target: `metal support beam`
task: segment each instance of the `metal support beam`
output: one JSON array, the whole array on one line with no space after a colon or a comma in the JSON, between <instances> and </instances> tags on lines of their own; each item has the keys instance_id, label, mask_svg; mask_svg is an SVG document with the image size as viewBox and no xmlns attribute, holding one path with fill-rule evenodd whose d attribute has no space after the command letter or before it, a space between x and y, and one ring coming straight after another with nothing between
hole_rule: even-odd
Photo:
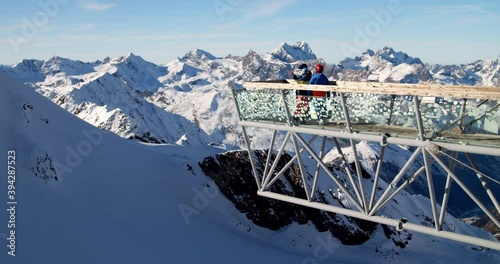
<instances>
[{"instance_id":1,"label":"metal support beam","mask_svg":"<svg viewBox=\"0 0 500 264\"><path fill-rule=\"evenodd\" d=\"M268 184L264 186L263 184L262 189L263 191L267 190L277 181L280 176L284 174L287 169L291 167L297 158L297 154L295 154L287 163L274 177ZM311 144L318 138L318 136L314 136L306 143ZM305 148L301 148L299 151L299 153L300 155L303 151L304 153Z\"/></svg>"},{"instance_id":2,"label":"metal support beam","mask_svg":"<svg viewBox=\"0 0 500 264\"><path fill-rule=\"evenodd\" d=\"M384 207L391 201L408 186L413 182L415 178L419 176L425 169L425 166L423 166L417 170L412 176L405 181L386 199L385 200L379 207L379 208L383 208Z\"/></svg>"},{"instance_id":3,"label":"metal support beam","mask_svg":"<svg viewBox=\"0 0 500 264\"><path fill-rule=\"evenodd\" d=\"M430 199L433 217L434 223L436 230L440 231L440 225L438 224L439 218L437 210L436 195L435 196L434 184L432 174L431 165L429 161L427 153L429 151L425 148L422 153L423 155L425 169Z\"/></svg>"},{"instance_id":4,"label":"metal support beam","mask_svg":"<svg viewBox=\"0 0 500 264\"><path fill-rule=\"evenodd\" d=\"M262 188L264 190L266 190L270 188L280 176L284 174L286 170L290 168L294 163L297 158L298 155L296 153L290 160L274 177L271 181ZM315 136L310 140L309 140L308 144L312 144L313 141L319 136ZM301 154L305 149L306 148L302 148L299 150L299 154Z\"/></svg>"},{"instance_id":5,"label":"metal support beam","mask_svg":"<svg viewBox=\"0 0 500 264\"><path fill-rule=\"evenodd\" d=\"M300 135L296 134L297 139L299 140L311 155L331 178L337 185L345 194L350 201L361 211L365 211L359 203L347 190L343 185L323 162L305 141Z\"/></svg>"},{"instance_id":6,"label":"metal support beam","mask_svg":"<svg viewBox=\"0 0 500 264\"><path fill-rule=\"evenodd\" d=\"M498 213L500 213L500 206L495 196L488 185L488 184L481 173L478 173L479 171L478 167L476 163L471 155L467 153L465 153L466 156L471 165L475 171L475 172L477 176L484 188L492 202ZM499 227L500 229L500 226L498 226Z\"/></svg>"},{"instance_id":7,"label":"metal support beam","mask_svg":"<svg viewBox=\"0 0 500 264\"><path fill-rule=\"evenodd\" d=\"M383 137L383 139L381 142L381 148L379 156L379 160L377 166L376 172L374 177L374 181L371 195L368 209L371 210L373 205L374 200L376 196L379 181L382 168L385 151L385 149L387 145L386 137Z\"/></svg>"},{"instance_id":8,"label":"metal support beam","mask_svg":"<svg viewBox=\"0 0 500 264\"><path fill-rule=\"evenodd\" d=\"M400 171L389 185L383 194L373 208L370 210L369 215L372 216L381 208L381 205L386 201L384 201L389 194L397 185L397 184L404 175L409 168L410 166L421 152L422 150L421 148L417 148L410 158L406 163L401 169Z\"/></svg>"},{"instance_id":9,"label":"metal support beam","mask_svg":"<svg viewBox=\"0 0 500 264\"><path fill-rule=\"evenodd\" d=\"M482 210L497 226L500 226L500 223L498 219L496 219L483 203L475 196L459 178L454 174L438 156L432 152L428 152L441 166L449 174L453 179L467 194Z\"/></svg>"},{"instance_id":10,"label":"metal support beam","mask_svg":"<svg viewBox=\"0 0 500 264\"><path fill-rule=\"evenodd\" d=\"M245 144L248 152L249 158L253 171L254 177L256 181L258 191L261 187L261 181L259 178L259 177L256 167L257 169L253 156L253 152L250 145L250 141L247 134L246 129L245 127L242 127L242 131L244 138Z\"/></svg>"},{"instance_id":11,"label":"metal support beam","mask_svg":"<svg viewBox=\"0 0 500 264\"><path fill-rule=\"evenodd\" d=\"M281 97L287 119L287 122L289 126L292 126L293 124L293 120L292 115L288 106L286 103L286 96L284 90L280 90Z\"/></svg>"},{"instance_id":12,"label":"metal support beam","mask_svg":"<svg viewBox=\"0 0 500 264\"><path fill-rule=\"evenodd\" d=\"M368 214L368 202L366 201L366 197L365 188L363 183L363 179L361 176L361 167L359 164L358 153L356 149L356 144L355 146L353 139L348 139L351 145L352 153L354 157L354 164L356 168L356 173L358 176L358 182L359 186L356 187L356 194L358 197L360 203L362 204L366 214ZM340 100L342 104L342 109L344 112L345 120L347 128L347 133L352 134L351 118L349 114L349 110L347 107L347 101L344 93L340 93ZM351 179L353 187L357 186ZM351 175L348 176L352 177Z\"/></svg>"},{"instance_id":13,"label":"metal support beam","mask_svg":"<svg viewBox=\"0 0 500 264\"><path fill-rule=\"evenodd\" d=\"M363 180L361 167L357 153L357 150L355 144L352 139L350 141L352 150L353 152L355 163L360 192L361 192L362 203L365 210L365 213L368 214L368 203L367 199Z\"/></svg>"},{"instance_id":14,"label":"metal support beam","mask_svg":"<svg viewBox=\"0 0 500 264\"><path fill-rule=\"evenodd\" d=\"M272 174L276 168L276 167L278 164L278 162L282 155L286 146L291 135L291 134L289 131L286 135L281 147L280 148L276 156L276 158L274 162L269 171L268 175L264 175L263 183L261 187L258 189L260 190L267 185L270 179Z\"/></svg>"},{"instance_id":15,"label":"metal support beam","mask_svg":"<svg viewBox=\"0 0 500 264\"><path fill-rule=\"evenodd\" d=\"M480 246L496 250L500 250L500 242L496 241L483 239L446 231L438 231L433 228L426 227L421 225L410 223L395 219L379 216L368 216L361 212L335 206L314 202L310 202L306 200L270 192L260 192L259 190L258 195L265 197L279 200L313 208L357 218L398 228L401 227L407 230L421 233L443 238L456 241Z\"/></svg>"},{"instance_id":16,"label":"metal support beam","mask_svg":"<svg viewBox=\"0 0 500 264\"><path fill-rule=\"evenodd\" d=\"M419 137L420 141L424 141L425 139L425 133L424 128L422 122L422 118L420 108L420 104L417 96L414 96L414 108L416 116L417 126L419 133Z\"/></svg>"},{"instance_id":17,"label":"metal support beam","mask_svg":"<svg viewBox=\"0 0 500 264\"><path fill-rule=\"evenodd\" d=\"M380 142L382 136L378 135L357 133L350 134L345 132L325 129L299 126L292 126L292 127L281 124L279 124L251 121L240 121L239 125L243 126L260 128L301 133L308 134L341 138L345 139L364 140L374 142ZM458 144L433 141L432 142L426 141L422 141L408 138L390 137L386 140L390 144L402 145L414 147L426 147L433 145L452 151L456 151L476 154L496 156L500 156L500 148L493 148L486 146L458 145Z\"/></svg>"},{"instance_id":18,"label":"metal support beam","mask_svg":"<svg viewBox=\"0 0 500 264\"><path fill-rule=\"evenodd\" d=\"M440 214L438 224L441 229L444 222L444 219L446 212L447 205L448 203L451 190L452 179L450 174L447 174L447 180L446 180L444 192L442 201L441 206ZM455 160L453 159L450 162L450 170L453 171L455 166ZM453 158L456 158L457 154L456 152L453 152L452 157L453 155Z\"/></svg>"},{"instance_id":19,"label":"metal support beam","mask_svg":"<svg viewBox=\"0 0 500 264\"><path fill-rule=\"evenodd\" d=\"M313 184L311 192L311 201L314 200L314 196L316 192L319 176L321 167L319 163L318 163L316 167L314 178L313 180ZM322 159L324 158L325 152L325 148L327 136L324 136L322 142L322 144L319 157Z\"/></svg>"},{"instance_id":20,"label":"metal support beam","mask_svg":"<svg viewBox=\"0 0 500 264\"><path fill-rule=\"evenodd\" d=\"M269 168L272 155L274 147L275 140L276 138L277 132L278 131L274 130L270 145L268 151L268 153L265 166L264 173L263 172L264 177L267 175Z\"/></svg>"},{"instance_id":21,"label":"metal support beam","mask_svg":"<svg viewBox=\"0 0 500 264\"><path fill-rule=\"evenodd\" d=\"M362 204L362 197L355 182L346 158L340 146L339 142L337 138L333 138L337 151L341 156L342 158L342 165L343 165L347 175L351 184L351 186L354 191L359 203Z\"/></svg>"},{"instance_id":22,"label":"metal support beam","mask_svg":"<svg viewBox=\"0 0 500 264\"><path fill-rule=\"evenodd\" d=\"M306 176L306 170L304 169L304 165L302 161L302 156L298 153L300 153L298 144L296 139L297 135L296 133L292 133L292 141L294 146L295 152L296 154L297 152L297 159L299 167L302 180L303 187L305 191L307 199L307 200L311 201L311 197L310 192L308 185L308 180Z\"/></svg>"}]
</instances>

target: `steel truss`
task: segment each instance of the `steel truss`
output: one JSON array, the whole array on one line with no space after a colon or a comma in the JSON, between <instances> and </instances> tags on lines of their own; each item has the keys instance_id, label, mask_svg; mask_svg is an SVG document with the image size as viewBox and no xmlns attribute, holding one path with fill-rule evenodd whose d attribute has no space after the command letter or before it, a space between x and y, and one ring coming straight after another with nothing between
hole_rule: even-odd
<instances>
[{"instance_id":1,"label":"steel truss","mask_svg":"<svg viewBox=\"0 0 500 264\"><path fill-rule=\"evenodd\" d=\"M241 116L236 95L235 100L240 118L239 124L242 128L244 140L249 153L253 153L247 131L249 127L269 129L273 133L265 166L263 173L259 175L253 154L249 154L258 190L258 195L287 202L340 214L395 227L399 232L404 229L443 238L488 248L500 250L500 242L471 236L443 230L444 219L451 191L450 186L454 181L499 228L500 219L496 218L459 177L453 172L457 162L457 154L461 152L466 155L470 168L474 170L497 211L500 212L500 207L494 195L488 186L485 175L479 171L471 153L486 154L498 156L500 152L496 149L431 141L426 138L422 122L420 103L418 96L413 97L413 105L416 115L419 134L419 139L388 137L384 135L353 133L350 123L351 119L345 101L346 94L339 93L345 115L347 131L336 131L323 129L319 126L296 126L292 115L293 110L287 106L284 91L281 89L282 102L287 118L286 123L276 123L253 121L245 121ZM418 177L424 177L425 174L429 195L433 222L431 227L409 222L404 217L397 219L389 217L383 214L384 207L404 190ZM389 144L405 145L415 148L410 158L383 191L377 192L381 187L379 183L381 175L385 150ZM348 162L339 145L339 141L348 142L354 154L355 174L351 173L349 166L343 166L347 178L343 183L322 160L326 152L325 147L327 140L331 140L335 145L338 152L342 157L344 165ZM355 141L360 140L379 142L381 147L371 190L365 186L366 182L361 176L361 164L357 153ZM271 192L271 187L294 163L298 164L302 183L307 199L298 198ZM320 172L324 172L342 192L352 206L344 207L316 202L314 198L319 193L317 188ZM447 179L440 205L436 192L431 171L431 163L437 164L447 172ZM312 182L307 179L302 156L305 152L315 160L316 166ZM276 170L277 165L286 148L291 142L294 154L291 160L280 170ZM409 168L420 155L425 163L412 175L405 177ZM285 134L284 140L279 147L275 146L277 133ZM311 145L321 139L320 150L315 150ZM304 138L304 134L312 135L308 141ZM442 157L448 157L449 165L444 161ZM271 157L276 153L274 161ZM451 152L450 156L445 150Z\"/></svg>"}]
</instances>

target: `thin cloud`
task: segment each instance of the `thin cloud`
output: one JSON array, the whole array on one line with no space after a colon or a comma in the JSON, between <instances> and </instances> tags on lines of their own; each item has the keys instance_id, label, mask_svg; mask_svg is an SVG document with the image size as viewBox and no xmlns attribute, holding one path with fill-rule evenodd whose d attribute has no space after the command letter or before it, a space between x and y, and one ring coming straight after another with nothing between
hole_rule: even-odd
<instances>
[{"instance_id":1,"label":"thin cloud","mask_svg":"<svg viewBox=\"0 0 500 264\"><path fill-rule=\"evenodd\" d=\"M242 18L231 23L226 23L212 27L216 31L223 31L235 29L241 26L263 18L272 16L280 12L289 6L298 2L298 0L282 0L278 1L270 2L268 1L256 1L243 10L241 10L243 15Z\"/></svg>"},{"instance_id":2,"label":"thin cloud","mask_svg":"<svg viewBox=\"0 0 500 264\"><path fill-rule=\"evenodd\" d=\"M489 15L493 14L493 12L488 11L483 8L479 7L481 6L473 5L466 5L464 6L463 7L463 8L468 9L468 10L484 14L488 14Z\"/></svg>"},{"instance_id":3,"label":"thin cloud","mask_svg":"<svg viewBox=\"0 0 500 264\"><path fill-rule=\"evenodd\" d=\"M89 24L80 24L76 25L75 30L76 31L88 31L93 29L97 26L95 24L91 24L87 23Z\"/></svg>"},{"instance_id":4,"label":"thin cloud","mask_svg":"<svg viewBox=\"0 0 500 264\"><path fill-rule=\"evenodd\" d=\"M297 0L283 0L279 1L275 1L271 2L265 1L258 4L260 5L255 8L253 13L252 16L257 17L264 17L271 16L279 12L289 6L297 2Z\"/></svg>"},{"instance_id":5,"label":"thin cloud","mask_svg":"<svg viewBox=\"0 0 500 264\"><path fill-rule=\"evenodd\" d=\"M272 20L272 23L281 23L290 25L291 24L296 24L312 22L316 22L320 21L320 18L318 17L299 17L295 18L295 17L293 18L276 18Z\"/></svg>"},{"instance_id":6,"label":"thin cloud","mask_svg":"<svg viewBox=\"0 0 500 264\"><path fill-rule=\"evenodd\" d=\"M0 32L4 32L13 31L21 28L22 27L22 23L18 23L20 24L16 24L7 26L0 26Z\"/></svg>"},{"instance_id":7,"label":"thin cloud","mask_svg":"<svg viewBox=\"0 0 500 264\"><path fill-rule=\"evenodd\" d=\"M109 35L87 34L70 34L68 35L64 35L63 39L75 41L96 41L109 42L116 41L139 40L154 40L152 41L179 39L211 39L215 38L240 36L240 34L193 34L171 35L119 35L113 36Z\"/></svg>"},{"instance_id":8,"label":"thin cloud","mask_svg":"<svg viewBox=\"0 0 500 264\"><path fill-rule=\"evenodd\" d=\"M0 44L11 44L11 43L16 40L14 40L7 38L0 38Z\"/></svg>"},{"instance_id":9,"label":"thin cloud","mask_svg":"<svg viewBox=\"0 0 500 264\"><path fill-rule=\"evenodd\" d=\"M93 0L79 0L78 3L81 8L88 11L104 11L114 7L117 6L117 3L105 3Z\"/></svg>"},{"instance_id":10,"label":"thin cloud","mask_svg":"<svg viewBox=\"0 0 500 264\"><path fill-rule=\"evenodd\" d=\"M212 38L231 37L240 36L240 34L183 34L181 35L152 35L128 36L128 38L144 39L149 40L160 40L179 39L179 38L186 39L207 38Z\"/></svg>"},{"instance_id":11,"label":"thin cloud","mask_svg":"<svg viewBox=\"0 0 500 264\"><path fill-rule=\"evenodd\" d=\"M431 6L419 7L415 10L420 10L431 16L455 15L474 14L492 15L493 13L484 9L481 5L451 5L447 6Z\"/></svg>"},{"instance_id":12,"label":"thin cloud","mask_svg":"<svg viewBox=\"0 0 500 264\"><path fill-rule=\"evenodd\" d=\"M108 42L120 40L120 38L118 37L107 35L93 35L85 34L87 35L79 34L73 34L69 35L62 35L63 39L75 41L97 41Z\"/></svg>"}]
</instances>

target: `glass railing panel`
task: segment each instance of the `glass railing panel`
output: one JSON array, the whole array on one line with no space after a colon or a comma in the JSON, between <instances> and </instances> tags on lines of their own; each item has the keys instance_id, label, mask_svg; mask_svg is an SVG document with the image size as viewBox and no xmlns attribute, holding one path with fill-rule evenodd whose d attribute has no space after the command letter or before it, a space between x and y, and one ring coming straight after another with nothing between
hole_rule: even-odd
<instances>
[{"instance_id":1,"label":"glass railing panel","mask_svg":"<svg viewBox=\"0 0 500 264\"><path fill-rule=\"evenodd\" d=\"M491 144L500 146L500 108L497 101L451 98L429 97L419 97L422 122L426 138L432 140L462 144L485 145ZM362 93L345 93L346 107L349 113L352 130L357 133L386 134L397 137L418 138L418 132L414 96L386 95ZM297 96L295 90L284 90L285 100L291 115L293 125L300 126L312 126L339 131L346 131L346 121L340 94L332 93L325 97ZM242 120L271 122L287 124L287 117L280 89L243 90L234 91ZM465 115L460 115L465 102Z\"/></svg>"},{"instance_id":2,"label":"glass railing panel","mask_svg":"<svg viewBox=\"0 0 500 264\"><path fill-rule=\"evenodd\" d=\"M460 123L460 116L461 110L465 101L461 99L450 98L430 97L422 97L420 100L420 109L421 109L423 125L426 130L439 134L443 131L447 131L456 130Z\"/></svg>"},{"instance_id":3,"label":"glass railing panel","mask_svg":"<svg viewBox=\"0 0 500 264\"><path fill-rule=\"evenodd\" d=\"M466 114L464 118L463 127L463 133L468 134L479 134L496 135L500 135L500 108L497 101L483 100L468 100L466 107Z\"/></svg>"},{"instance_id":4,"label":"glass railing panel","mask_svg":"<svg viewBox=\"0 0 500 264\"><path fill-rule=\"evenodd\" d=\"M287 118L285 112L281 94L279 90L272 89L252 90L251 91L242 89L235 91L235 94L239 111L241 120L257 121L286 122Z\"/></svg>"},{"instance_id":5,"label":"glass railing panel","mask_svg":"<svg viewBox=\"0 0 500 264\"><path fill-rule=\"evenodd\" d=\"M300 123L313 124L322 124L325 122L335 121L340 122L345 122L345 117L341 105L340 98L334 94L330 94L324 97L312 96L296 96L294 100L294 104L289 104L290 109L292 109L294 119Z\"/></svg>"}]
</instances>

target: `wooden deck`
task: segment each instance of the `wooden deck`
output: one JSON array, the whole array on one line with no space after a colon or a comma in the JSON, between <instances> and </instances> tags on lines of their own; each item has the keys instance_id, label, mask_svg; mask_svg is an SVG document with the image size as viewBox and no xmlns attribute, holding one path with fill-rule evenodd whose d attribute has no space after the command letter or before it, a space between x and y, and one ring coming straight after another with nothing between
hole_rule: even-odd
<instances>
[{"instance_id":1,"label":"wooden deck","mask_svg":"<svg viewBox=\"0 0 500 264\"><path fill-rule=\"evenodd\" d=\"M285 89L300 90L323 91L327 91L349 93L369 93L378 94L401 95L421 96L432 97L447 97L458 98L479 99L500 100L500 87L474 86L452 85L426 84L412 84L390 83L358 82L331 81L329 85L318 85L296 84L290 83L286 80L279 80L280 81L245 82L243 86L247 89Z\"/></svg>"}]
</instances>

